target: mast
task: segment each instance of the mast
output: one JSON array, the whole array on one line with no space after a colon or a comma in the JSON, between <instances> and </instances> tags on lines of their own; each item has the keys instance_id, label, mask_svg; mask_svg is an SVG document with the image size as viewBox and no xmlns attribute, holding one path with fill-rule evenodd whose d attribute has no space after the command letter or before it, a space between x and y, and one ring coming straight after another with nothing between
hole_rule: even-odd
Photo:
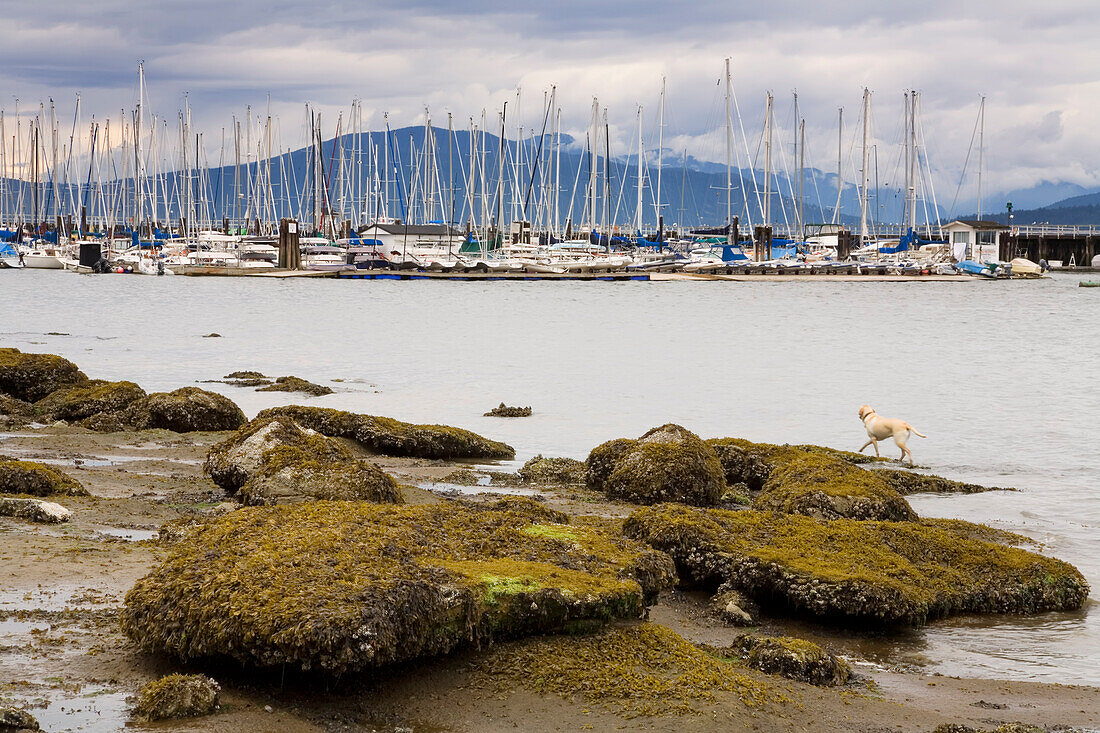
<instances>
[{"instance_id":1,"label":"mast","mask_svg":"<svg viewBox=\"0 0 1100 733\"><path fill-rule=\"evenodd\" d=\"M911 91L908 97L907 138L907 196L908 200L907 227L909 231L915 231L916 209L916 157L915 110L917 102L917 91Z\"/></svg>"},{"instance_id":2,"label":"mast","mask_svg":"<svg viewBox=\"0 0 1100 733\"><path fill-rule=\"evenodd\" d=\"M980 222L982 214L982 176L984 149L984 120L985 98L984 94L981 98L979 113L979 152L977 181L978 185L977 212L977 218Z\"/></svg>"},{"instance_id":3,"label":"mast","mask_svg":"<svg viewBox=\"0 0 1100 733\"><path fill-rule=\"evenodd\" d=\"M804 182L805 160L805 121L803 118L799 123L799 198L797 211L798 231L798 237L800 240L805 238L805 230L803 214L804 198L803 190Z\"/></svg>"},{"instance_id":4,"label":"mast","mask_svg":"<svg viewBox=\"0 0 1100 733\"><path fill-rule=\"evenodd\" d=\"M666 77L662 76L662 80L659 110L658 133L657 172L656 193L656 217L658 222L660 222L662 207L661 193L663 153L663 135L666 85ZM663 234L659 233L659 241L661 241Z\"/></svg>"},{"instance_id":5,"label":"mast","mask_svg":"<svg viewBox=\"0 0 1100 733\"><path fill-rule=\"evenodd\" d=\"M727 56L725 60L725 101L726 123L726 183L727 203L726 210L727 244L732 245L737 244L733 240L732 213L732 178L731 174L732 162L732 128L731 105L731 83L730 60Z\"/></svg>"},{"instance_id":6,"label":"mast","mask_svg":"<svg viewBox=\"0 0 1100 733\"><path fill-rule=\"evenodd\" d=\"M642 114L643 108L639 104L637 118L638 134L637 141L638 145L637 162L638 167L637 176L636 217L636 230L640 235L642 223L643 172L642 135Z\"/></svg>"},{"instance_id":7,"label":"mast","mask_svg":"<svg viewBox=\"0 0 1100 733\"><path fill-rule=\"evenodd\" d=\"M861 171L862 181L860 193L861 222L860 227L860 236L861 242L866 242L868 238L868 195L869 173L868 169L869 159L868 137L870 94L869 89L865 87L863 97L862 161Z\"/></svg>"},{"instance_id":8,"label":"mast","mask_svg":"<svg viewBox=\"0 0 1100 733\"><path fill-rule=\"evenodd\" d=\"M842 146L843 124L843 107L838 109L838 145L837 168L837 195L832 224L840 224L840 211L843 181L842 178Z\"/></svg>"},{"instance_id":9,"label":"mast","mask_svg":"<svg viewBox=\"0 0 1100 733\"><path fill-rule=\"evenodd\" d=\"M771 157L772 135L773 97L771 93L767 91L766 96L765 125L765 168L764 191L763 224L766 227L770 226L770 198L771 176Z\"/></svg>"}]
</instances>

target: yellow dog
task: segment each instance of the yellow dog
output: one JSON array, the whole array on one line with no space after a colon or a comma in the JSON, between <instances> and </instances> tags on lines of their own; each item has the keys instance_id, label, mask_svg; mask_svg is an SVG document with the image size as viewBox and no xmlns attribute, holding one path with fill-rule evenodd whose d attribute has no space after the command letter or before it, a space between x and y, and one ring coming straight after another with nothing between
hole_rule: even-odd
<instances>
[{"instance_id":1,"label":"yellow dog","mask_svg":"<svg viewBox=\"0 0 1100 733\"><path fill-rule=\"evenodd\" d=\"M913 454L906 444L910 433L914 434L920 437L928 437L919 432L908 423L902 420L881 417L868 405L862 405L859 409L859 416L865 427L869 440L859 449L860 453L869 445L874 445L876 456L880 455L877 442L891 437L902 452L901 460L904 461L907 455L911 465L914 465Z\"/></svg>"}]
</instances>

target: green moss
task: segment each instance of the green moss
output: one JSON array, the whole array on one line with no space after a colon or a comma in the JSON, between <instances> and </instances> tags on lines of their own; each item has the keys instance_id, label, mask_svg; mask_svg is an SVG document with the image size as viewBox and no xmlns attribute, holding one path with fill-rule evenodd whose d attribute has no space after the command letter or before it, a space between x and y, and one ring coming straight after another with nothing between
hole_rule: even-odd
<instances>
[{"instance_id":1,"label":"green moss","mask_svg":"<svg viewBox=\"0 0 1100 733\"><path fill-rule=\"evenodd\" d=\"M887 469L876 469L872 472L880 477L901 495L906 495L918 493L952 493L967 494L991 491L1014 491L1014 489L991 487L970 483L956 481L933 475L915 473L910 471Z\"/></svg>"},{"instance_id":2,"label":"green moss","mask_svg":"<svg viewBox=\"0 0 1100 733\"><path fill-rule=\"evenodd\" d=\"M635 439L615 439L601 444L592 450L586 460L586 482L589 489L599 492L604 492L606 483L622 456L638 444Z\"/></svg>"},{"instance_id":3,"label":"green moss","mask_svg":"<svg viewBox=\"0 0 1100 733\"><path fill-rule=\"evenodd\" d=\"M593 636L542 638L504 645L491 652L476 664L473 684L481 688L489 685L511 690L517 684L539 693L556 694L570 700L604 703L627 717L660 715L668 713L693 714L706 712L706 705L726 692L753 709L789 701L787 696L775 686L748 676L736 661L710 654L687 641L668 628L650 623L636 625L611 629Z\"/></svg>"},{"instance_id":4,"label":"green moss","mask_svg":"<svg viewBox=\"0 0 1100 733\"><path fill-rule=\"evenodd\" d=\"M674 556L683 581L712 589L723 583L754 599L827 620L915 624L946 615L966 612L1026 613L1079 608L1088 595L1088 584L1074 567L1058 560L968 536L957 527L914 522L822 521L800 516L749 511L697 510L673 504L637 510L625 524L624 532Z\"/></svg>"},{"instance_id":5,"label":"green moss","mask_svg":"<svg viewBox=\"0 0 1100 733\"><path fill-rule=\"evenodd\" d=\"M248 422L242 410L232 401L222 395L195 387L185 387L166 393L153 393L135 401L123 410L111 413L100 413L84 421L85 427L102 432L125 430L165 429L176 432L236 430Z\"/></svg>"},{"instance_id":6,"label":"green moss","mask_svg":"<svg viewBox=\"0 0 1100 733\"><path fill-rule=\"evenodd\" d=\"M772 468L754 505L759 509L801 514L828 519L838 518L913 521L918 517L908 503L877 474L855 466L846 461L824 453L805 451L798 447L775 450L769 458Z\"/></svg>"},{"instance_id":7,"label":"green moss","mask_svg":"<svg viewBox=\"0 0 1100 733\"><path fill-rule=\"evenodd\" d=\"M520 478L527 483L570 485L571 484L585 484L585 463L570 458L556 457L547 458L539 454L526 462L517 472Z\"/></svg>"},{"instance_id":8,"label":"green moss","mask_svg":"<svg viewBox=\"0 0 1100 733\"><path fill-rule=\"evenodd\" d=\"M846 684L853 674L850 666L815 643L793 637L766 637L741 634L730 647L714 650L720 655L738 654L743 657L747 665L769 674L776 674L799 681L820 686L833 686Z\"/></svg>"},{"instance_id":9,"label":"green moss","mask_svg":"<svg viewBox=\"0 0 1100 733\"><path fill-rule=\"evenodd\" d=\"M332 409L300 406L288 406L266 409L257 417L289 416L301 425L328 436L354 439L371 451L385 455L448 459L478 458L493 459L514 459L515 451L509 445L487 439L473 432L458 428L438 425L419 425L402 422L391 418L357 414Z\"/></svg>"},{"instance_id":10,"label":"green moss","mask_svg":"<svg viewBox=\"0 0 1100 733\"><path fill-rule=\"evenodd\" d=\"M88 382L86 375L78 369L76 365L62 357L50 354L24 353L14 348L0 348L0 391L27 402L36 402L59 388Z\"/></svg>"},{"instance_id":11,"label":"green moss","mask_svg":"<svg viewBox=\"0 0 1100 733\"><path fill-rule=\"evenodd\" d=\"M23 494L43 497L57 495L87 495L88 493L78 481L67 474L53 467L41 463L0 458L0 493L13 494Z\"/></svg>"},{"instance_id":12,"label":"green moss","mask_svg":"<svg viewBox=\"0 0 1100 733\"><path fill-rule=\"evenodd\" d=\"M120 411L147 394L139 385L128 381L112 382L101 380L91 380L85 384L58 389L35 404L35 412L40 416L55 420L79 421L98 413Z\"/></svg>"},{"instance_id":13,"label":"green moss","mask_svg":"<svg viewBox=\"0 0 1100 733\"><path fill-rule=\"evenodd\" d=\"M646 602L673 580L670 558L620 536L604 536L594 527L579 526L571 542L524 531L542 520L544 509L533 502L514 503L504 512L463 505L400 506L319 501L271 508L245 508L205 523L187 533L158 568L137 583L125 599L124 630L144 648L184 659L228 655L249 666L291 665L337 673L447 652L459 646L567 628L578 622L640 616Z\"/></svg>"}]
</instances>

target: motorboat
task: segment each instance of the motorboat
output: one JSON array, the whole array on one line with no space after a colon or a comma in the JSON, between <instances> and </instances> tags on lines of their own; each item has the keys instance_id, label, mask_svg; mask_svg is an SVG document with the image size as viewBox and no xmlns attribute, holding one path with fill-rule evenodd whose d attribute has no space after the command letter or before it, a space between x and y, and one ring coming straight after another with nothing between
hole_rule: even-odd
<instances>
[{"instance_id":1,"label":"motorboat","mask_svg":"<svg viewBox=\"0 0 1100 733\"><path fill-rule=\"evenodd\" d=\"M1036 263L1025 258L1013 258L1009 264L1012 277L1032 278L1042 276L1042 268Z\"/></svg>"}]
</instances>

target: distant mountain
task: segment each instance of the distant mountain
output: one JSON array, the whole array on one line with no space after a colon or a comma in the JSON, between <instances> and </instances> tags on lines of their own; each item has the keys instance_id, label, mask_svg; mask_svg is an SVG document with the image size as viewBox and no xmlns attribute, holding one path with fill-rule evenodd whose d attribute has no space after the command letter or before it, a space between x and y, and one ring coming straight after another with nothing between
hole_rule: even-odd
<instances>
[{"instance_id":1,"label":"distant mountain","mask_svg":"<svg viewBox=\"0 0 1100 733\"><path fill-rule=\"evenodd\" d=\"M1072 197L1060 200L1043 207L1044 209L1082 207L1100 206L1100 192L1091 193Z\"/></svg>"}]
</instances>

